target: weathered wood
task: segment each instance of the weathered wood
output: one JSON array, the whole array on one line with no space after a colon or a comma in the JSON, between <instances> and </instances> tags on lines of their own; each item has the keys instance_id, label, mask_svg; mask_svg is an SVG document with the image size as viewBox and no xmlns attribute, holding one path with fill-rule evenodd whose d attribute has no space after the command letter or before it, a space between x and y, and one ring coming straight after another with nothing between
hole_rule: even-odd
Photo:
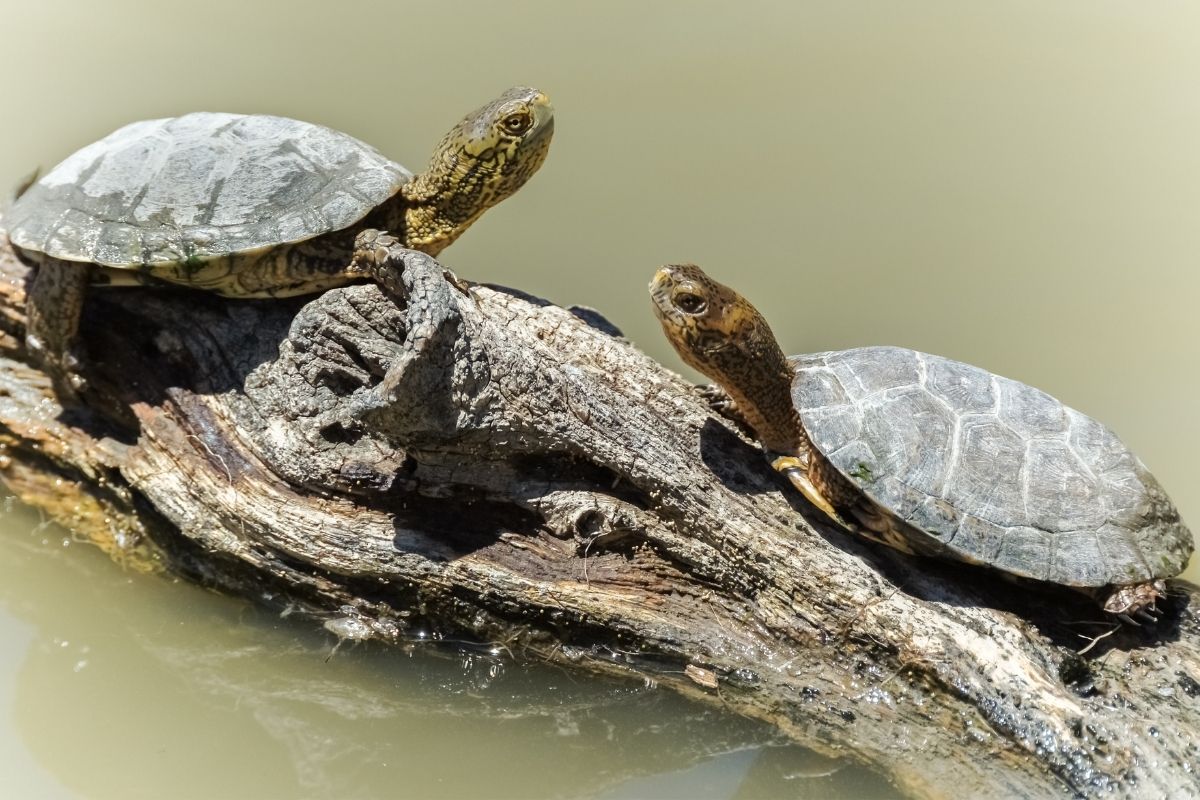
<instances>
[{"instance_id":1,"label":"weathered wood","mask_svg":"<svg viewBox=\"0 0 1200 800\"><path fill-rule=\"evenodd\" d=\"M499 643L516 657L546 659L590 671L652 677L663 685L771 724L807 747L874 766L914 797L1108 796L1175 797L1200 794L1200 634L1195 587L1177 581L1157 631L1123 628L1080 655L1090 639L1110 630L1091 602L1070 592L1034 591L977 569L903 557L848 538L826 526L772 474L754 446L708 409L697 390L628 344L592 311L563 309L507 289L461 284L430 258L395 250L404 271L383 275L389 291L363 284L289 302L225 301L197 293L141 290L94 292L83 323L91 387L88 409L63 412L49 399L46 379L23 364L24 267L5 249L0 260L0 428L5 480L14 491L127 561L163 568L311 616L341 635L400 643L414 627Z\"/></svg>"}]
</instances>

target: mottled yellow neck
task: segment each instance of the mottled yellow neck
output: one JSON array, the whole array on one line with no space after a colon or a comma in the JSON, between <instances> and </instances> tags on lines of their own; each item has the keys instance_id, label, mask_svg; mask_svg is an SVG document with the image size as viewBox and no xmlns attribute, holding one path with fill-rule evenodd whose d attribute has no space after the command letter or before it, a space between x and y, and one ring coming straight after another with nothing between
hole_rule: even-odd
<instances>
[{"instance_id":1,"label":"mottled yellow neck","mask_svg":"<svg viewBox=\"0 0 1200 800\"><path fill-rule=\"evenodd\" d=\"M770 331L751 324L750 329L736 345L707 353L707 364L694 365L718 381L734 400L747 423L756 433L763 446L771 452L806 457L811 449L811 444L803 428L791 396L792 370Z\"/></svg>"},{"instance_id":2,"label":"mottled yellow neck","mask_svg":"<svg viewBox=\"0 0 1200 800\"><path fill-rule=\"evenodd\" d=\"M405 246L436 256L458 238L490 205L480 205L470 208L448 188L439 189L421 175L373 213L365 222L365 227L379 228L401 238Z\"/></svg>"},{"instance_id":3,"label":"mottled yellow neck","mask_svg":"<svg viewBox=\"0 0 1200 800\"><path fill-rule=\"evenodd\" d=\"M806 460L813 448L792 401L791 391L793 371L766 321L752 304L733 290L713 280L694 264L667 265L657 272L650 288L651 297L665 334L681 357L690 365L717 382L733 399L741 416L753 430L766 449L776 454L796 456Z\"/></svg>"},{"instance_id":4,"label":"mottled yellow neck","mask_svg":"<svg viewBox=\"0 0 1200 800\"><path fill-rule=\"evenodd\" d=\"M730 393L747 422L754 431L765 448L774 453L803 456L807 455L811 447L788 395L785 406L782 398L772 398L773 392L765 398L760 394L757 403L742 391L729 386Z\"/></svg>"},{"instance_id":5,"label":"mottled yellow neck","mask_svg":"<svg viewBox=\"0 0 1200 800\"><path fill-rule=\"evenodd\" d=\"M407 207L404 226L406 246L436 256L458 238L479 215L460 221L456 220L442 209L432 205Z\"/></svg>"},{"instance_id":6,"label":"mottled yellow neck","mask_svg":"<svg viewBox=\"0 0 1200 800\"><path fill-rule=\"evenodd\" d=\"M401 189L393 214L396 218L389 221L388 230L396 232L403 231L405 246L436 256L458 238L492 204L480 202L478 193L469 199L456 191L452 183L435 173L423 173Z\"/></svg>"}]
</instances>

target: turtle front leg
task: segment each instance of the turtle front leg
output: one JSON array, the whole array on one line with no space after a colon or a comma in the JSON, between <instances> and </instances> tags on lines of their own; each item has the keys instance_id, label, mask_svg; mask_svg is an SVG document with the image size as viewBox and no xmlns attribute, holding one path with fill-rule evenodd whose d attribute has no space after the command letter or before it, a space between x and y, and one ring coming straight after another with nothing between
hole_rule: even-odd
<instances>
[{"instance_id":1,"label":"turtle front leg","mask_svg":"<svg viewBox=\"0 0 1200 800\"><path fill-rule=\"evenodd\" d=\"M846 531L908 554L914 554L909 537L899 521L894 521L863 503L857 491L847 486L834 470L817 456L796 456L775 456L771 458L771 466L782 474L803 494L806 499ZM849 511L855 521L849 521L838 512L835 503Z\"/></svg>"},{"instance_id":2,"label":"turtle front leg","mask_svg":"<svg viewBox=\"0 0 1200 800\"><path fill-rule=\"evenodd\" d=\"M439 270L448 283L464 295L469 295L470 286L448 270L441 267L433 257L422 251L407 247L401 239L387 232L374 229L365 229L355 237L353 258L347 273L352 276L365 276L375 281L386 293L403 300L407 295L408 291L404 284L403 275L406 266L405 259L420 259Z\"/></svg>"},{"instance_id":3,"label":"turtle front leg","mask_svg":"<svg viewBox=\"0 0 1200 800\"><path fill-rule=\"evenodd\" d=\"M729 395L719 384L709 384L698 387L698 392L714 412L735 424L742 433L749 439L756 439L757 435L750 423L734 398Z\"/></svg>"},{"instance_id":4,"label":"turtle front leg","mask_svg":"<svg viewBox=\"0 0 1200 800\"><path fill-rule=\"evenodd\" d=\"M79 395L86 387L86 382L80 373L81 364L76 339L85 296L92 270L88 265L45 258L39 265L28 292L26 308L27 316L25 343L33 364L49 375L59 399L65 403L77 401Z\"/></svg>"},{"instance_id":5,"label":"turtle front leg","mask_svg":"<svg viewBox=\"0 0 1200 800\"><path fill-rule=\"evenodd\" d=\"M355 237L353 257L348 272L352 275L359 275L370 278L380 285L386 292L394 297L403 298L406 292L402 282L403 260L393 256L392 248L405 246L399 238L384 231L373 229L365 229Z\"/></svg>"},{"instance_id":6,"label":"turtle front leg","mask_svg":"<svg viewBox=\"0 0 1200 800\"><path fill-rule=\"evenodd\" d=\"M810 462L797 456L779 456L772 459L771 464L774 469L784 475L803 495L808 501L840 526L848 531L857 532L857 527L850 524L838 513L832 504L819 489L815 486L810 477Z\"/></svg>"}]
</instances>

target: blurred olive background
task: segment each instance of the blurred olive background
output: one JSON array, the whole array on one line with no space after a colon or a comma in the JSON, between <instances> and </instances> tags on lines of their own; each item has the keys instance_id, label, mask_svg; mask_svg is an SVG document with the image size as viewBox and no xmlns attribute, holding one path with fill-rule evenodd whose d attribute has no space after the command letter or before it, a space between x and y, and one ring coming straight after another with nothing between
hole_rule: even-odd
<instances>
[{"instance_id":1,"label":"blurred olive background","mask_svg":"<svg viewBox=\"0 0 1200 800\"><path fill-rule=\"evenodd\" d=\"M693 260L758 303L788 351L800 352L888 342L958 358L1038 386L1113 427L1151 467L1193 525L1200 525L1197 473L1200 250L1200 5L1087 1L972 3L944 0L857 2L418 2L307 4L280 1L179 3L123 0L21 3L1 0L5 64L0 186L11 186L36 165L46 167L128 121L203 109L288 115L346 130L413 168L420 168L442 133L462 115L510 84L534 84L550 94L557 107L557 135L545 168L520 193L487 215L442 259L465 277L513 285L560 303L596 306L645 350L680 370L650 311L644 288L655 266L665 262Z\"/></svg>"}]
</instances>

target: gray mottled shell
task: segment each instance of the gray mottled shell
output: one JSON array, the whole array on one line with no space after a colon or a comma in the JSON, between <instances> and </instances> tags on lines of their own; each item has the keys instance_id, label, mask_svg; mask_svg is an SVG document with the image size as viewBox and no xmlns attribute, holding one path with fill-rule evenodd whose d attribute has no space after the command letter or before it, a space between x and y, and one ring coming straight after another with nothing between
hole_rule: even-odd
<instances>
[{"instance_id":1,"label":"gray mottled shell","mask_svg":"<svg viewBox=\"0 0 1200 800\"><path fill-rule=\"evenodd\" d=\"M14 245L62 259L123 267L166 264L244 252L307 239L353 225L410 179L412 174L354 137L324 127L276 116L194 112L182 117L134 122L71 155L34 184L14 203L4 221Z\"/></svg>"},{"instance_id":2,"label":"gray mottled shell","mask_svg":"<svg viewBox=\"0 0 1200 800\"><path fill-rule=\"evenodd\" d=\"M1175 575L1184 569L1193 547L1192 536L1155 478L1108 428L1034 388L963 363L900 348L872 347L794 357L793 399L816 447L875 503L929 538L918 546L1023 576L1075 586L1126 584Z\"/></svg>"}]
</instances>

